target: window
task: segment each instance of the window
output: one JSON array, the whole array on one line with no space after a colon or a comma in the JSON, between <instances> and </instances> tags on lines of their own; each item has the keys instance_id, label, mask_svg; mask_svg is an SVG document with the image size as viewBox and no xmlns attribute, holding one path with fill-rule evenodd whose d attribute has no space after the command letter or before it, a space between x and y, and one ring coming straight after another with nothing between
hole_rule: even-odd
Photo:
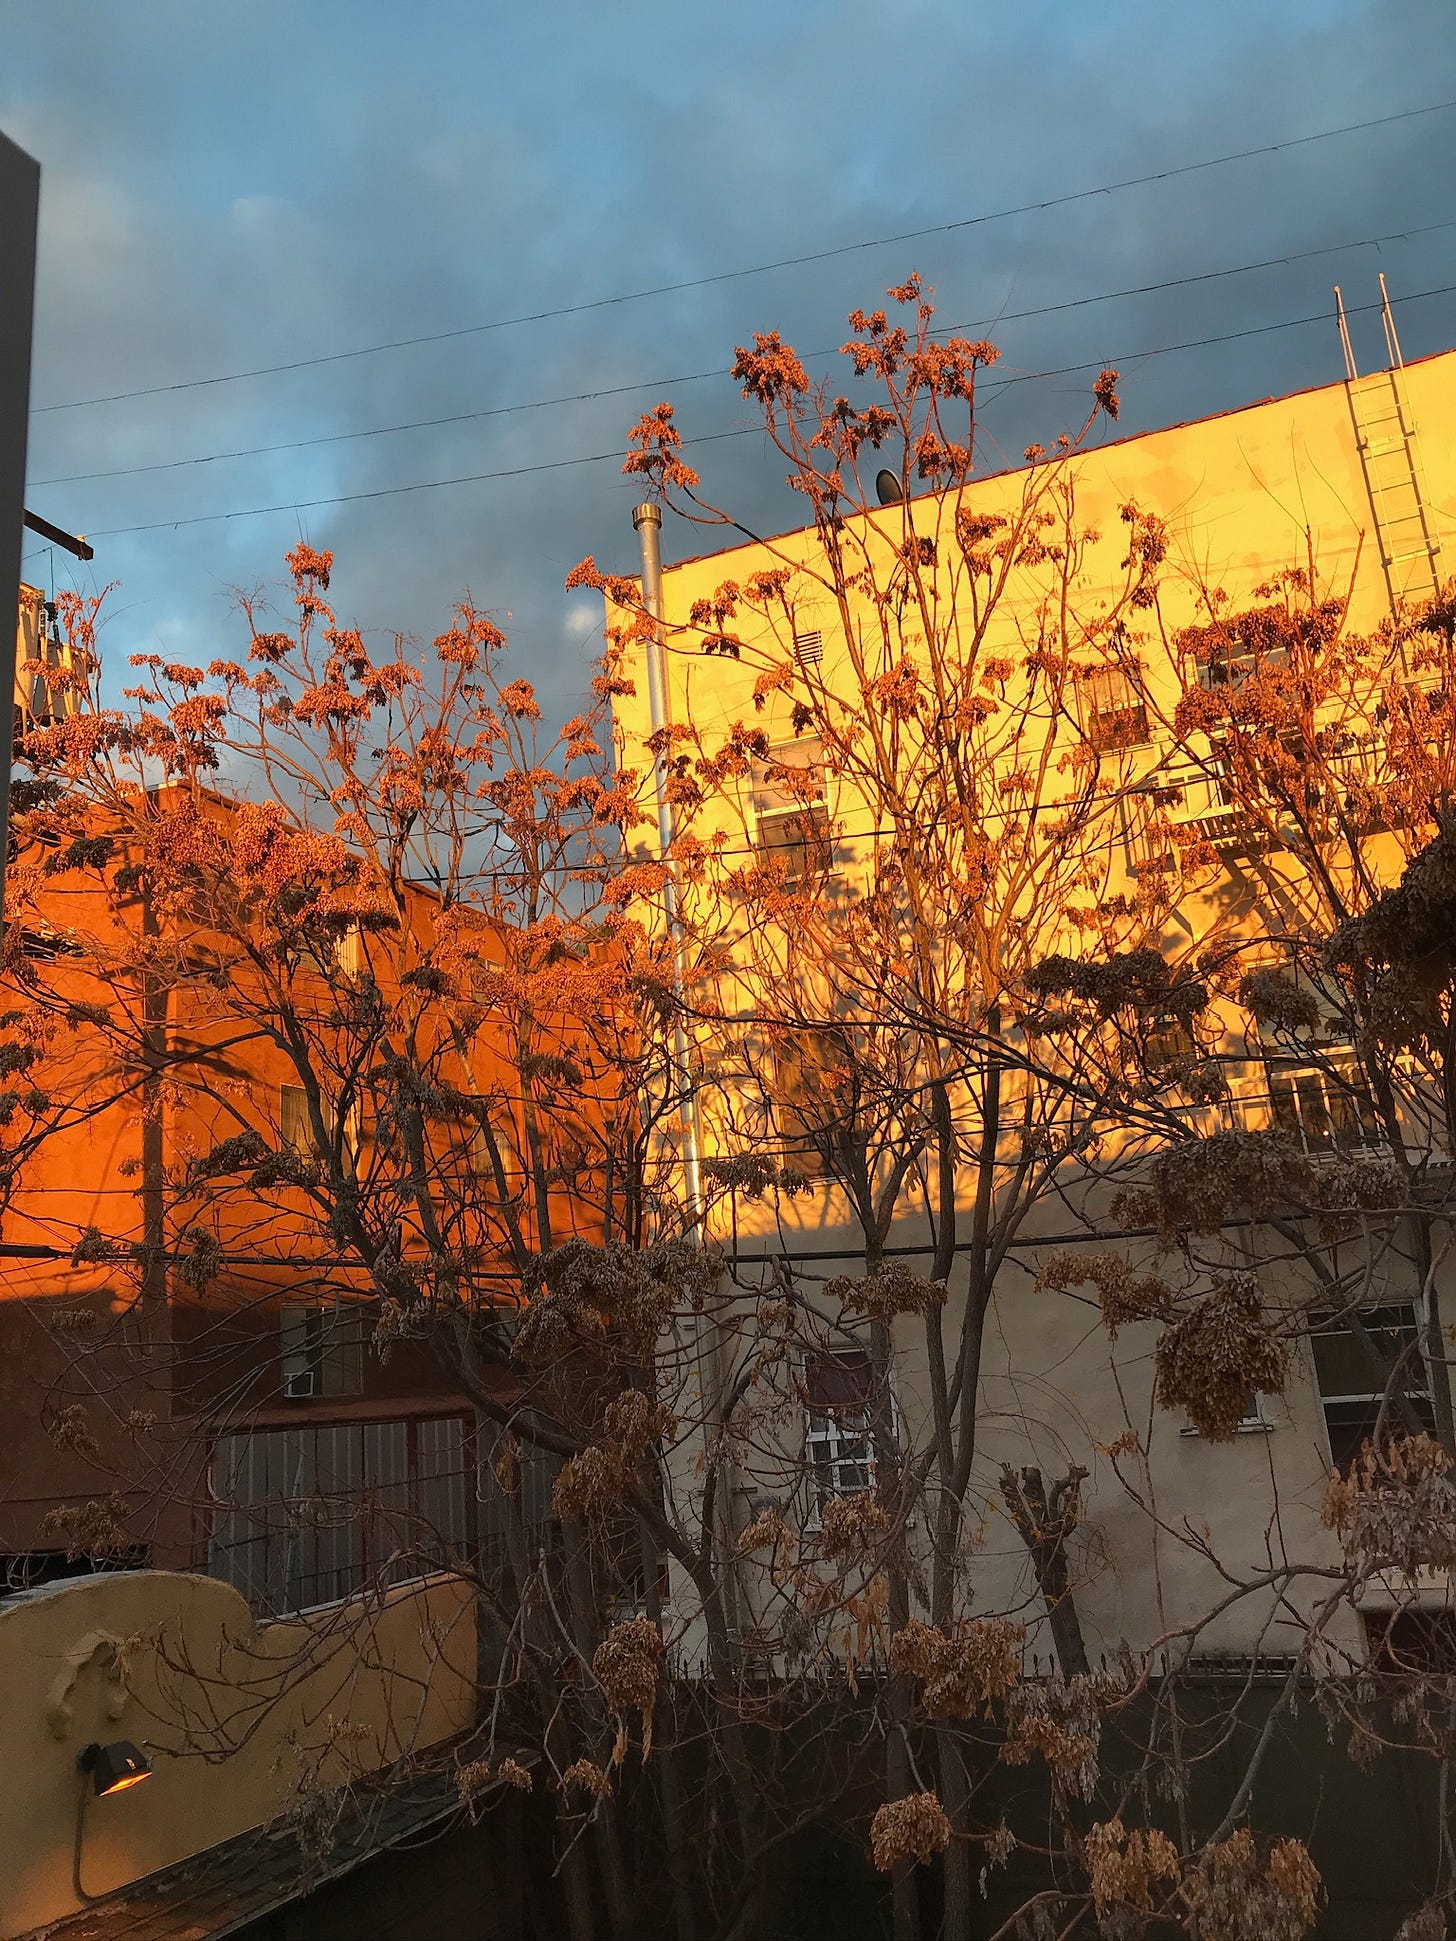
<instances>
[{"instance_id":1,"label":"window","mask_svg":"<svg viewBox=\"0 0 1456 1941\"><path fill-rule=\"evenodd\" d=\"M873 1429L873 1375L868 1355L861 1350L817 1355L805 1366L806 1430L806 1455L813 1472L815 1516L833 1499L865 1492L874 1486L876 1471Z\"/></svg>"},{"instance_id":2,"label":"window","mask_svg":"<svg viewBox=\"0 0 1456 1941\"><path fill-rule=\"evenodd\" d=\"M1145 785L1123 793L1118 804L1126 868L1134 878L1146 873L1158 874L1173 869L1177 854L1169 832L1167 792Z\"/></svg>"},{"instance_id":3,"label":"window","mask_svg":"<svg viewBox=\"0 0 1456 1941\"><path fill-rule=\"evenodd\" d=\"M1364 1442L1375 1435L1387 1390L1347 1319L1328 1316L1311 1319L1311 1344L1333 1466L1346 1470ZM1397 1380L1419 1424L1429 1432L1435 1427L1428 1373L1419 1347L1416 1311L1413 1303L1403 1302L1359 1310L1359 1319L1385 1369L1399 1369ZM1386 1425L1399 1434L1402 1418L1392 1405L1385 1412Z\"/></svg>"},{"instance_id":4,"label":"window","mask_svg":"<svg viewBox=\"0 0 1456 1941\"><path fill-rule=\"evenodd\" d=\"M311 1155L313 1150L312 1130L310 1124L306 1090L300 1085L284 1084L280 1087L279 1102L279 1133L282 1147L301 1155Z\"/></svg>"},{"instance_id":5,"label":"window","mask_svg":"<svg viewBox=\"0 0 1456 1941\"><path fill-rule=\"evenodd\" d=\"M341 974L352 979L357 979L362 976L366 967L363 933L358 923L351 923L335 942L335 965Z\"/></svg>"},{"instance_id":6,"label":"window","mask_svg":"<svg viewBox=\"0 0 1456 1941\"><path fill-rule=\"evenodd\" d=\"M1238 1434L1267 1434L1274 1430L1275 1425L1267 1412L1266 1399L1262 1393L1255 1391L1250 1407L1238 1422L1237 1429ZM1201 1431L1188 1424L1179 1431L1184 1437L1197 1438Z\"/></svg>"},{"instance_id":7,"label":"window","mask_svg":"<svg viewBox=\"0 0 1456 1941\"><path fill-rule=\"evenodd\" d=\"M0 1598L16 1595L44 1585L103 1572L149 1569L151 1557L150 1545L139 1544L119 1549L72 1557L66 1550L36 1550L0 1554Z\"/></svg>"},{"instance_id":8,"label":"window","mask_svg":"<svg viewBox=\"0 0 1456 1941\"><path fill-rule=\"evenodd\" d=\"M382 1584L399 1583L474 1555L476 1540L476 1483L472 1426L462 1416L336 1424L309 1424L222 1435L215 1449L212 1482L216 1509L210 1538L208 1574L233 1585L260 1611L278 1614L327 1603Z\"/></svg>"},{"instance_id":9,"label":"window","mask_svg":"<svg viewBox=\"0 0 1456 1941\"><path fill-rule=\"evenodd\" d=\"M800 741L772 748L767 758L753 762L752 790L757 829L757 848L763 857L782 863L791 884L828 873L832 860L828 815L824 800L824 776L821 745L816 738L807 737Z\"/></svg>"},{"instance_id":10,"label":"window","mask_svg":"<svg viewBox=\"0 0 1456 1941\"><path fill-rule=\"evenodd\" d=\"M1456 1613L1447 1608L1410 1606L1397 1610L1365 1611L1363 1616L1371 1668L1378 1672L1393 1675L1451 1676L1456 1673Z\"/></svg>"},{"instance_id":11,"label":"window","mask_svg":"<svg viewBox=\"0 0 1456 1941\"><path fill-rule=\"evenodd\" d=\"M829 1148L853 1128L851 1048L833 1032L808 1029L783 1035L774 1048L774 1107L785 1159L795 1171L814 1178L824 1174Z\"/></svg>"},{"instance_id":12,"label":"window","mask_svg":"<svg viewBox=\"0 0 1456 1941\"><path fill-rule=\"evenodd\" d=\"M1383 1145L1383 1136L1363 1074L1352 1050L1339 1050L1317 1064L1294 1066L1270 1061L1267 1065L1270 1112L1273 1126L1294 1136L1307 1153L1372 1149Z\"/></svg>"},{"instance_id":13,"label":"window","mask_svg":"<svg viewBox=\"0 0 1456 1941\"><path fill-rule=\"evenodd\" d=\"M1150 739L1146 705L1129 676L1122 668L1113 666L1090 669L1083 674L1081 689L1085 734L1095 751L1108 752L1144 745Z\"/></svg>"},{"instance_id":14,"label":"window","mask_svg":"<svg viewBox=\"0 0 1456 1941\"><path fill-rule=\"evenodd\" d=\"M1207 688L1237 687L1253 675L1283 668L1287 661L1287 650L1279 645L1264 649L1246 646L1236 636L1217 639L1211 647L1207 658L1199 663L1199 677L1201 684Z\"/></svg>"},{"instance_id":15,"label":"window","mask_svg":"<svg viewBox=\"0 0 1456 1941\"><path fill-rule=\"evenodd\" d=\"M516 1444L508 1437L491 1448L481 1442L476 1488L481 1574L486 1583L500 1587L510 1582L513 1570L508 1529L518 1523L527 1570L534 1569L543 1551L555 1551L560 1536L553 1508L553 1490L563 1459L524 1440Z\"/></svg>"},{"instance_id":16,"label":"window","mask_svg":"<svg viewBox=\"0 0 1456 1941\"><path fill-rule=\"evenodd\" d=\"M1149 1073L1163 1072L1173 1065L1198 1057L1200 1048L1188 1025L1179 1019L1161 1021L1146 1030L1144 1038L1145 1061Z\"/></svg>"},{"instance_id":17,"label":"window","mask_svg":"<svg viewBox=\"0 0 1456 1941\"><path fill-rule=\"evenodd\" d=\"M284 1302L280 1308L280 1344L283 1397L290 1400L355 1396L363 1393L365 1310L363 1303L325 1305L320 1303Z\"/></svg>"},{"instance_id":18,"label":"window","mask_svg":"<svg viewBox=\"0 0 1456 1941\"><path fill-rule=\"evenodd\" d=\"M75 957L83 954L83 948L73 933L59 929L46 919L41 919L34 925L18 927L20 951L28 958L37 962L53 962L63 957Z\"/></svg>"}]
</instances>

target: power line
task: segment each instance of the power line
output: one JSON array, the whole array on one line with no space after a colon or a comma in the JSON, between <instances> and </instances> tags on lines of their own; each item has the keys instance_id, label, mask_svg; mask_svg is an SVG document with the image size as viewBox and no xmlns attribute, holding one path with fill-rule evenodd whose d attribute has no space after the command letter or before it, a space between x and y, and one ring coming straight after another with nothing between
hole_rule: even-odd
<instances>
[{"instance_id":1,"label":"power line","mask_svg":"<svg viewBox=\"0 0 1456 1941\"><path fill-rule=\"evenodd\" d=\"M407 484L305 500L292 499L266 506L240 508L89 532L89 539L140 534L230 520L324 508L613 461L621 463L623 452L616 450ZM1168 345L1114 354L1115 362L1128 363L1146 362L1156 357L1225 344L1250 337L1331 322L1327 311ZM997 396L1012 386L1096 368L1105 360L1096 358L1071 365L1015 374L999 381L991 395ZM683 439L684 449L762 433L762 425L749 425ZM1456 284L1411 293L1400 301L1406 303L1454 293ZM1346 307L1347 316L1381 308L1375 302Z\"/></svg>"},{"instance_id":2,"label":"power line","mask_svg":"<svg viewBox=\"0 0 1456 1941\"><path fill-rule=\"evenodd\" d=\"M1452 99L1141 174L1031 202L884 236L860 240L734 270L722 271L643 289L470 325L301 358L277 364L35 407L36 415L226 384L360 358L394 350L432 344L605 309L799 267L1058 208L1117 193L1444 112L1456 108L1456 99Z\"/></svg>"},{"instance_id":3,"label":"power line","mask_svg":"<svg viewBox=\"0 0 1456 1941\"><path fill-rule=\"evenodd\" d=\"M729 375L723 367L693 372L433 417L229 451L219 451L84 474L62 475L30 482L36 488L137 476L218 462L311 449L330 444L479 421L497 417L676 387ZM1455 218L1334 245L1323 246L1244 264L1164 279L1153 283L1081 296L1017 311L1005 311L971 324L947 325L931 334L937 337L1065 312L1102 303L1215 281L1448 230L1456 226ZM812 360L836 355L837 346L805 353Z\"/></svg>"}]
</instances>

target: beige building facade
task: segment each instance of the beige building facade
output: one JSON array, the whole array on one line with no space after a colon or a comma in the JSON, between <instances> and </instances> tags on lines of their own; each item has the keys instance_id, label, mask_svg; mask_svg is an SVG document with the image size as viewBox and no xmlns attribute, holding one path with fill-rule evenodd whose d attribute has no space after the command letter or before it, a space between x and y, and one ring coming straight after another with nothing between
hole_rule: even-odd
<instances>
[{"instance_id":1,"label":"beige building facade","mask_svg":"<svg viewBox=\"0 0 1456 1941\"><path fill-rule=\"evenodd\" d=\"M1303 573L1301 600L1338 603L1346 632L1376 637L1395 611L1434 597L1456 564L1456 352L1168 429L1070 452L967 487L953 507L933 492L854 517L855 540L884 567L913 534L942 558L956 516L979 519L992 540L1041 507L1049 556L1017 558L989 623L976 612L974 574L964 582L963 628L989 627L983 649L1022 663L1057 612L1097 642L1119 625L1143 672L1131 686L1106 668L1082 681L1070 703L1104 752L1120 804L1104 818L1094 899L1135 898L1150 840L1200 841L1209 861L1161 932L1168 960L1192 965L1207 938L1245 928L1252 967L1270 899L1299 915L1303 887L1275 829L1256 844L1220 786L1213 750L1174 718L1190 679L1185 634L1259 599L1291 568ZM1104 1182L1073 1172L1017 1235L997 1272L980 1373L981 1432L970 1494L982 1511L970 1577L974 1609L1018 1614L1045 1660L1051 1647L1025 1546L1000 1506L1002 1465L1035 1465L1048 1478L1085 1466L1082 1519L1070 1545L1079 1614L1091 1657L1171 1639L1200 1657L1298 1648L1296 1623L1319 1595L1313 1573L1286 1594L1226 1595L1291 1561L1336 1564L1339 1550L1321 1520L1331 1465L1349 1462L1379 1403L1342 1341L1310 1329L1295 1345L1282 1392L1258 1397L1236 1436L1213 1442L1154 1401L1154 1325L1135 1321L1110 1340L1094 1302L1047 1291L1037 1277L1055 1252L1118 1243L1137 1264L1156 1250L1112 1215ZM853 610L827 584L814 528L667 565L662 592L666 719L674 753L696 758L747 730L769 746L678 824L689 839L678 891L688 915L756 856L822 872L825 897L848 913L870 887L881 831L850 784L823 772L794 700L808 681L821 708L855 685L845 639L884 611ZM874 1471L869 1421L856 1394L852 1350L825 1387L806 1366L789 1383L764 1447L742 1454L733 1513L743 1526L769 1505L812 1533L827 1498L862 1491ZM1330 1048L1307 1070L1219 1013L1227 1098L1187 1113L1194 1130L1283 1128L1307 1156L1379 1154L1380 1137L1330 1075ZM787 1261L812 1285L863 1269L863 1231L841 1186L815 1166L808 1192L718 1201L713 1235L733 1255L740 1287ZM795 1165L805 1101L825 1079L764 1053L754 1098L726 1081L703 1046L696 1049L700 1159L755 1152ZM1425 1309L1405 1238L1373 1250L1360 1297L1365 1323L1387 1355L1412 1354ZM1253 1219L1231 1220L1218 1240L1230 1271L1253 1271L1267 1303L1309 1305L1308 1272ZM931 1405L924 1329L904 1316L894 1323L893 1383L901 1444L911 1462L928 1445ZM624 760L640 769L652 723L643 649L616 713ZM887 1254L926 1271L934 1235L906 1198L888 1236ZM792 938L777 961L759 907L749 939L729 907L721 926L743 958L792 970ZM1147 514L1161 523L1156 599L1127 599L1139 572L1136 543ZM1349 757L1353 778L1393 758L1377 729L1375 691ZM725 582L740 592L763 574L783 574L783 597L722 610ZM1396 832L1367 846L1381 880L1394 882L1410 848ZM1063 908L1031 912L1049 955L1076 942ZM1327 1635L1358 1659L1369 1638L1352 1610ZM1418 1412L1448 1375L1427 1356L1413 1387ZM892 623L911 656L923 645L911 600ZM1450 1317L1456 1290L1440 1257L1427 1276ZM1420 1602L1444 1608L1447 1585L1432 1577L1415 1587ZM1133 1436L1141 1449L1134 1488L1118 1439ZM961 1262L949 1280L948 1321L965 1297ZM1129 1154L1133 1170L1159 1150L1152 1135ZM784 772L798 767L817 779L785 789ZM1128 811L1143 798L1156 808L1150 826Z\"/></svg>"}]
</instances>

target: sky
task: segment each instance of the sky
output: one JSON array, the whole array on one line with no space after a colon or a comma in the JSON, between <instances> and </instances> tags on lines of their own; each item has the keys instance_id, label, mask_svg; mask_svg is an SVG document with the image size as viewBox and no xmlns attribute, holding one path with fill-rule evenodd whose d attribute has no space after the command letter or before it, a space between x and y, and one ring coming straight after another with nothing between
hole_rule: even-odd
<instances>
[{"instance_id":1,"label":"sky","mask_svg":"<svg viewBox=\"0 0 1456 1941\"><path fill-rule=\"evenodd\" d=\"M27 536L25 576L47 587L112 585L100 644L113 691L134 651L206 662L246 643L239 591L286 603L282 556L300 538L334 551L337 610L380 648L396 633L428 641L465 593L498 616L550 713L572 711L602 642L600 601L562 588L580 556L632 571L634 489L619 460L636 413L671 399L708 495L760 531L796 524L803 506L726 373L736 345L775 328L830 373L848 312L917 269L933 288L939 319L991 337L1003 352L979 445L990 468L1081 423L1097 366L1121 369L1122 432L1153 428L1343 376L1330 287L1369 305L1385 270L1407 358L1456 346L1456 47L1447 0L1021 0L740 0L740 4L538 0L529 7L428 0L0 0L0 128L43 164L28 506L96 546L89 567ZM1396 115L1405 118L1182 175L1188 165ZM1362 368L1381 361L1378 314L1351 319ZM669 517L665 560L705 550L700 536Z\"/></svg>"}]
</instances>

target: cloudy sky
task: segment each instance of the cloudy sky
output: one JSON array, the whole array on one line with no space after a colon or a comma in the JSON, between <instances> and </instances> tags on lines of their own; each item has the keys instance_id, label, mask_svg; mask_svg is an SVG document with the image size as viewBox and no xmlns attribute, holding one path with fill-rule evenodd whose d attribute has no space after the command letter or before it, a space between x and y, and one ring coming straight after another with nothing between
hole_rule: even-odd
<instances>
[{"instance_id":1,"label":"cloudy sky","mask_svg":"<svg viewBox=\"0 0 1456 1941\"><path fill-rule=\"evenodd\" d=\"M712 495L768 529L793 523L796 503L725 373L735 343L776 327L828 371L847 311L917 267L934 287L942 319L992 335L1004 354L985 428L1006 456L1080 421L1094 367L1120 366L1125 430L1153 427L1343 375L1329 290L1368 303L1386 270L1408 357L1456 345L1456 104L1456 73L1449 0L1033 0L992 8L980 0L581 0L409 0L0 0L0 126L44 165L28 504L97 546L90 569L28 541L26 576L47 585L118 583L102 645L113 670L134 650L206 658L239 645L236 589L278 588L283 552L301 536L334 550L340 612L361 628L429 637L464 590L504 616L521 663L563 707L582 687L600 610L561 588L577 557L630 567L632 490L614 457L637 410L671 397L687 436L725 433L693 455ZM1380 125L1091 197L1082 191L1396 115ZM1354 318L1361 354L1376 362L1378 318ZM666 557L702 549L669 521Z\"/></svg>"}]
</instances>

